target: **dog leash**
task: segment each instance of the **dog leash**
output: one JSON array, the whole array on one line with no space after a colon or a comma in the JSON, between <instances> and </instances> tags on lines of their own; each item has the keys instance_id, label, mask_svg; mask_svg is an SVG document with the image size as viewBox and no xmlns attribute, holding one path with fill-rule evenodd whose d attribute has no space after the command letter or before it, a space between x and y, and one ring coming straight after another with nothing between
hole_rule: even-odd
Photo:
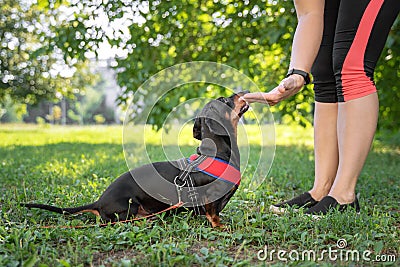
<instances>
[{"instance_id":1,"label":"dog leash","mask_svg":"<svg viewBox=\"0 0 400 267\"><path fill-rule=\"evenodd\" d=\"M137 221L154 217L155 216L161 214L170 210L173 210L183 206L185 204L182 202L178 202L178 203L167 208L161 211L141 217L125 220L113 222L98 224L81 225L73 226L56 226L54 225L42 226L38 228L45 229L83 229L88 228L101 227L110 226L118 224L123 224Z\"/></svg>"}]
</instances>

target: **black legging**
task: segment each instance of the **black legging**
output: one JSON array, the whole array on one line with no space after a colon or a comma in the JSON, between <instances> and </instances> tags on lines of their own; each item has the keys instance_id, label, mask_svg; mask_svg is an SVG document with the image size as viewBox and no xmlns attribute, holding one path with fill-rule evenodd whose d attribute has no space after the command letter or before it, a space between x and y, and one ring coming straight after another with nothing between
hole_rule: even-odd
<instances>
[{"instance_id":1,"label":"black legging","mask_svg":"<svg viewBox=\"0 0 400 267\"><path fill-rule=\"evenodd\" d=\"M391 27L399 12L400 8L400 0L326 0L324 14L324 28L322 42L317 56L311 71L313 75L314 81L315 100L319 102L332 103L343 102L362 97L376 92L376 88L373 80L373 75L375 67L384 46Z\"/></svg>"}]
</instances>

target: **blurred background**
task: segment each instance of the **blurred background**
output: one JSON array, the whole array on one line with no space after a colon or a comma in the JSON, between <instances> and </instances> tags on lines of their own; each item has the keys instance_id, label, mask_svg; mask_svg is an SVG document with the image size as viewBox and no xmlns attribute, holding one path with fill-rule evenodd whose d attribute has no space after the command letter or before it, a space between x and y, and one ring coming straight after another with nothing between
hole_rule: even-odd
<instances>
[{"instance_id":1,"label":"blurred background","mask_svg":"<svg viewBox=\"0 0 400 267\"><path fill-rule=\"evenodd\" d=\"M195 1L191 0L153 1L101 0L94 1L62 0L0 0L0 122L73 125L92 124L119 124L123 119L124 111L131 100L136 104L132 96L144 81L161 70L179 63L194 61L209 61L227 64L248 76L265 92L274 88L287 72L290 55L291 43L297 20L292 1L273 0L237 1ZM400 101L400 48L399 19L393 27L377 67L375 75L381 104L379 128L399 129ZM197 84L184 87L162 96L148 119L149 123L159 128L172 108L189 99L199 97L216 97L227 93L225 88L207 84ZM308 126L312 125L313 102L312 84L300 93L272 109L276 121L280 123L292 123Z\"/></svg>"}]
</instances>

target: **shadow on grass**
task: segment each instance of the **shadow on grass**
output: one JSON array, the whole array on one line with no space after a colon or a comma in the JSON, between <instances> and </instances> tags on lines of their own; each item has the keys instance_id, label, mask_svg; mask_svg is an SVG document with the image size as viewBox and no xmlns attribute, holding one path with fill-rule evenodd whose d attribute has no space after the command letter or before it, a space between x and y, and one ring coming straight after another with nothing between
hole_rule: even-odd
<instances>
[{"instance_id":1,"label":"shadow on grass","mask_svg":"<svg viewBox=\"0 0 400 267\"><path fill-rule=\"evenodd\" d=\"M107 143L95 144L68 142L35 146L18 146L0 147L1 166L0 171L3 192L10 188L14 188L19 195L24 194L30 199L29 192L37 191L42 192L44 197L49 194L65 193L62 187L67 187L72 195L74 191L80 193L85 192L87 188L92 188L96 193L100 193L117 177L128 170L121 145ZM303 191L310 189L313 183L314 169L314 161L312 149L305 146L291 145L293 146L277 146L273 165L264 183L259 189L273 199L284 199ZM386 198L394 198L394 202L399 200L397 193L399 188L397 183L400 171L400 159L393 151L384 149L371 152L359 181L357 190L361 193L362 197L368 199L373 197L372 202L382 203ZM146 151L152 161L164 161L165 157L162 147L157 145L148 145ZM180 148L185 157L195 152L197 147L189 146L181 146ZM246 188L246 178L251 176L255 167L249 167L243 174L243 182L241 188ZM255 166L258 160L257 155L250 155L249 164ZM137 157L142 160L146 155L138 153ZM257 145L250 148L257 151ZM47 188L45 193L43 187ZM163 148L168 150L167 146Z\"/></svg>"}]
</instances>

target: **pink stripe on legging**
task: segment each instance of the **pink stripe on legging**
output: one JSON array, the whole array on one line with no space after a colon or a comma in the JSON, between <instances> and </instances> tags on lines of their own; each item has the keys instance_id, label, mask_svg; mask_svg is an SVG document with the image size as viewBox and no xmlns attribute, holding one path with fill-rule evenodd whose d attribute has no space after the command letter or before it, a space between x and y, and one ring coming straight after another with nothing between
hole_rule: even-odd
<instances>
[{"instance_id":1,"label":"pink stripe on legging","mask_svg":"<svg viewBox=\"0 0 400 267\"><path fill-rule=\"evenodd\" d=\"M364 68L364 58L367 45L374 23L382 5L383 5L384 0L371 0L366 9L362 17L353 42L343 64L341 76L344 100L347 101L365 96L376 92L376 88L374 83L366 74Z\"/></svg>"}]
</instances>

